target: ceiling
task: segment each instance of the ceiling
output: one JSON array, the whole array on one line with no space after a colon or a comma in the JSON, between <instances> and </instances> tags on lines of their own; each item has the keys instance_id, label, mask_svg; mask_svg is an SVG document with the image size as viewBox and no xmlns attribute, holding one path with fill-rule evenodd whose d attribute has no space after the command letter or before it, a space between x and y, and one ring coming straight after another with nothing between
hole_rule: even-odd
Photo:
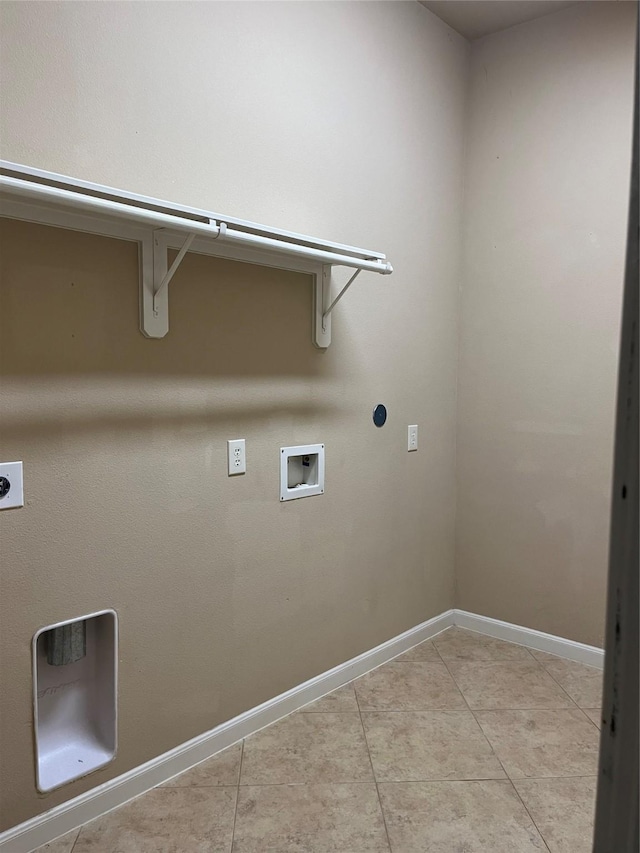
<instances>
[{"instance_id":1,"label":"ceiling","mask_svg":"<svg viewBox=\"0 0 640 853\"><path fill-rule=\"evenodd\" d=\"M545 15L565 8L581 0L418 0L423 6L431 11L467 39L473 40L489 34Z\"/></svg>"}]
</instances>

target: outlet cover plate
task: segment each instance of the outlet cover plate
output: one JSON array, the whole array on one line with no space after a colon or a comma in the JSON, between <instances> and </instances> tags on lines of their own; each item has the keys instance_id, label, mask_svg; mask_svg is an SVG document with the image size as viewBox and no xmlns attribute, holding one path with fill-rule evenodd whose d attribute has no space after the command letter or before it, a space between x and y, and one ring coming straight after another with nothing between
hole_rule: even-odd
<instances>
[{"instance_id":1,"label":"outlet cover plate","mask_svg":"<svg viewBox=\"0 0 640 853\"><path fill-rule=\"evenodd\" d=\"M407 450L410 452L417 451L418 447L418 425L408 425L408 441Z\"/></svg>"},{"instance_id":2,"label":"outlet cover plate","mask_svg":"<svg viewBox=\"0 0 640 853\"><path fill-rule=\"evenodd\" d=\"M23 476L22 461L0 463L0 496L0 509L20 508L24 506L23 487Z\"/></svg>"},{"instance_id":3,"label":"outlet cover plate","mask_svg":"<svg viewBox=\"0 0 640 853\"><path fill-rule=\"evenodd\" d=\"M233 476L246 473L246 456L245 439L227 440L228 458L228 475Z\"/></svg>"}]
</instances>

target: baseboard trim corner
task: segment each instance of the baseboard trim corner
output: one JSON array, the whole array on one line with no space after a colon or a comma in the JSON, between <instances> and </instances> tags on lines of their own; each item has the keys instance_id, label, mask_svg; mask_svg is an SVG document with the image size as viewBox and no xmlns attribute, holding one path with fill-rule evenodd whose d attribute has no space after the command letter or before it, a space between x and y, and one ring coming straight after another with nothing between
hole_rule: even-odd
<instances>
[{"instance_id":1,"label":"baseboard trim corner","mask_svg":"<svg viewBox=\"0 0 640 853\"><path fill-rule=\"evenodd\" d=\"M395 637L304 683L129 771L0 834L0 853L29 853L39 847L120 806L211 757L220 751L372 670L422 642L435 636L454 624L454 610L448 610Z\"/></svg>"},{"instance_id":2,"label":"baseboard trim corner","mask_svg":"<svg viewBox=\"0 0 640 853\"><path fill-rule=\"evenodd\" d=\"M598 668L603 669L605 653L602 649L503 621L457 609L455 609L453 618L456 626L540 651Z\"/></svg>"}]
</instances>

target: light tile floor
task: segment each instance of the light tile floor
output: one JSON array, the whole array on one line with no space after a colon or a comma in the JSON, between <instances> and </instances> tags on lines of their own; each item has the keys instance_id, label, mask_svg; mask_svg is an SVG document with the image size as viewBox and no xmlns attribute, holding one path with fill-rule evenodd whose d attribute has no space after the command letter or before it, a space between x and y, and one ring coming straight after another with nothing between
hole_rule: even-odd
<instances>
[{"instance_id":1,"label":"light tile floor","mask_svg":"<svg viewBox=\"0 0 640 853\"><path fill-rule=\"evenodd\" d=\"M534 853L590 853L596 783L602 677L601 671L454 627L113 812L40 849L54 853L425 853Z\"/></svg>"}]
</instances>

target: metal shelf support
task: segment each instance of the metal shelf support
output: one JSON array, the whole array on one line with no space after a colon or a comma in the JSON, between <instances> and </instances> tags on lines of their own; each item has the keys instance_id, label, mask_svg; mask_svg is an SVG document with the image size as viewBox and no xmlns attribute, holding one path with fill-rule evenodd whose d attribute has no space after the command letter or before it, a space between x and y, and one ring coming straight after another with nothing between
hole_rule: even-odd
<instances>
[{"instance_id":1,"label":"metal shelf support","mask_svg":"<svg viewBox=\"0 0 640 853\"><path fill-rule=\"evenodd\" d=\"M154 286L154 313L157 313L157 309L160 295L165 287L167 287L181 263L184 257L188 251L195 238L195 234L191 233L187 237L173 263L163 277L159 285ZM156 245L155 239L153 244Z\"/></svg>"}]
</instances>

